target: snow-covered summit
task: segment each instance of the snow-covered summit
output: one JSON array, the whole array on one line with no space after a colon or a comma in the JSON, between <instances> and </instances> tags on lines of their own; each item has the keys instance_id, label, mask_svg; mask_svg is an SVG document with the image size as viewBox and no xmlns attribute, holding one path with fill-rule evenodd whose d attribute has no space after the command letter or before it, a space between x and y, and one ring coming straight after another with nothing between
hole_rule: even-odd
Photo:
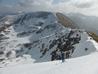
<instances>
[{"instance_id":1,"label":"snow-covered summit","mask_svg":"<svg viewBox=\"0 0 98 74\"><path fill-rule=\"evenodd\" d=\"M0 23L0 59L0 63L4 65L7 65L13 62L20 62L20 61L24 62L29 60L33 62L43 62L50 61L54 58L54 60L58 60L58 56L60 55L60 51L63 50L65 54L65 58L74 58L90 54L90 53L95 52L98 48L97 49L98 44L84 31L86 30L79 29L75 29L74 26L76 24L73 24L71 20L70 22L68 18L64 16L65 17L60 16L61 15L57 13L47 12L33 12L31 13L25 13L16 15L12 15L5 17L1 18ZM52 52L56 51L56 56L52 57L54 56L52 54ZM68 23L61 22L65 20ZM72 28L73 26L73 29L70 28ZM58 14L59 16L57 16Z\"/></svg>"}]
</instances>

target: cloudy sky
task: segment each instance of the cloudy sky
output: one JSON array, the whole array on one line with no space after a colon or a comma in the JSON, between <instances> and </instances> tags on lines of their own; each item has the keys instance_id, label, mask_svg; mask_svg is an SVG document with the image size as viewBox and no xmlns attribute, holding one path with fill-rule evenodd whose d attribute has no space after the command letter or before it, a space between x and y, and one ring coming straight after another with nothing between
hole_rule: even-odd
<instances>
[{"instance_id":1,"label":"cloudy sky","mask_svg":"<svg viewBox=\"0 0 98 74\"><path fill-rule=\"evenodd\" d=\"M98 0L0 0L0 13L16 12L22 12L37 11L52 11L57 12L55 11L67 13L73 12L76 13L82 13L87 15L91 15L98 16Z\"/></svg>"}]
</instances>

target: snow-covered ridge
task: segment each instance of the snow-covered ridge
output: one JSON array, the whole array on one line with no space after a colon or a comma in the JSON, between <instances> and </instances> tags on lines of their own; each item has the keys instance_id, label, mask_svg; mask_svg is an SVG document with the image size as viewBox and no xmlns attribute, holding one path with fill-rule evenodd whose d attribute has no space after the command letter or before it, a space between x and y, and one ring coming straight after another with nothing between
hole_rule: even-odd
<instances>
[{"instance_id":1,"label":"snow-covered ridge","mask_svg":"<svg viewBox=\"0 0 98 74\"><path fill-rule=\"evenodd\" d=\"M70 26L66 27L63 26L62 23L58 22L60 21L56 15L57 14L55 14L51 12L31 12L33 13L29 13L21 14L13 16L9 16L6 18L4 17L0 23L1 27L0 28L0 63L4 65L7 65L7 63L11 63L14 61L18 62L23 61L27 61L28 59L33 62L42 62L51 61L53 56L52 55L51 53L54 51L56 52L57 57L54 58L54 60L58 60L58 57L61 50L63 50L65 53L65 58L74 58L90 54L91 53L96 51L97 49L96 45L97 46L98 45L84 30L76 29L71 29ZM4 20L7 19L9 20ZM68 22L70 23L69 20ZM9 19L10 17L10 21ZM3 24L2 22L3 20ZM61 59L60 57L59 59ZM66 21L67 23L67 20ZM68 23L67 24L68 26Z\"/></svg>"}]
</instances>

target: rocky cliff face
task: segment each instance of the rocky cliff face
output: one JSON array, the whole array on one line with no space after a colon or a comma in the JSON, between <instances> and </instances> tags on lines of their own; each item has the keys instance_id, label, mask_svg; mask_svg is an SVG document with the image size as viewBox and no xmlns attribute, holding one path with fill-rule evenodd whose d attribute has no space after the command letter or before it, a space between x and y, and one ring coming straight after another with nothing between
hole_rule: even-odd
<instances>
[{"instance_id":1,"label":"rocky cliff face","mask_svg":"<svg viewBox=\"0 0 98 74\"><path fill-rule=\"evenodd\" d=\"M60 60L61 58L61 51L63 51L65 56L63 57L68 58L77 57L89 54L90 53L96 51L96 48L94 44L92 43L96 42L83 30L75 29L74 25L75 24L66 17L61 16L57 13L45 12L31 12L33 13L29 13L14 15L12 17L12 15L5 17L1 18L0 21L0 60L1 64L6 64L6 62L19 61L20 61L23 59L27 60L28 57L26 59L25 56L31 56L30 57L33 61L34 62L43 62L53 60ZM63 20L62 22L62 18L64 18ZM62 25L63 24L65 25ZM20 58L22 59L19 59Z\"/></svg>"}]
</instances>

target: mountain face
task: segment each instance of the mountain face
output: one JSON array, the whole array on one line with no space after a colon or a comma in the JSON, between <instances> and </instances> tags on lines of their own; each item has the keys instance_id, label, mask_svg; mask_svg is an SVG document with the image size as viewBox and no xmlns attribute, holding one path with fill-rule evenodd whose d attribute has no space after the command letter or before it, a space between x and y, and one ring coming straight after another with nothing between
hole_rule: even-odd
<instances>
[{"instance_id":1,"label":"mountain face","mask_svg":"<svg viewBox=\"0 0 98 74\"><path fill-rule=\"evenodd\" d=\"M54 60L59 60L61 59L60 54L61 56L61 51L63 51L65 55L65 58L73 58L86 55L91 53L97 50L96 45L95 47L94 43L98 44L83 30L81 29L70 29L75 26L74 25L68 18L64 16L59 16L62 14L47 12L33 12L31 13L27 13L15 15L11 15L3 17L0 20L0 63L4 65L6 65L6 64L14 61L18 62L22 60L28 60L29 57L32 61L33 62L42 62ZM65 21L64 20L69 23L65 23L61 21Z\"/></svg>"}]
</instances>

